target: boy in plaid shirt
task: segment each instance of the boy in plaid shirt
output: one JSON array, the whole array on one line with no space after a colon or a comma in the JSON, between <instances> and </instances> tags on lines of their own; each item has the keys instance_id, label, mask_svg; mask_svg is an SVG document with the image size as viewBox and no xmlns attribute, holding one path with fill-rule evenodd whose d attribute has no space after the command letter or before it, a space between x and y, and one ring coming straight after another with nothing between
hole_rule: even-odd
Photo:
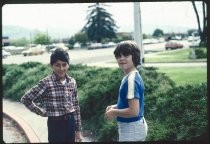
<instances>
[{"instance_id":1,"label":"boy in plaid shirt","mask_svg":"<svg viewBox=\"0 0 210 144\"><path fill-rule=\"evenodd\" d=\"M51 54L50 61L51 67L53 71L52 74L44 78L38 82L39 83L25 93L25 95L21 98L21 102L31 111L39 115L44 117L48 117L47 123L48 127L48 138L49 142L73 142L77 141L81 141L81 120L79 103L77 93L77 85L75 79L69 76L67 73L69 66L69 56L67 52L60 48L58 48ZM34 101L40 100L43 104L43 108L40 108Z\"/></svg>"}]
</instances>

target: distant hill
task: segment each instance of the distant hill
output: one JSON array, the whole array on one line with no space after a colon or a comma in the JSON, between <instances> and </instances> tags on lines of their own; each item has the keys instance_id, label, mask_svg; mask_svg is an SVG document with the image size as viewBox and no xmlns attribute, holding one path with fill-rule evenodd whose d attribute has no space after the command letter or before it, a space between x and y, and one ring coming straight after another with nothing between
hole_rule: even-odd
<instances>
[{"instance_id":1,"label":"distant hill","mask_svg":"<svg viewBox=\"0 0 210 144\"><path fill-rule=\"evenodd\" d=\"M7 36L11 39L21 38L26 37L24 38L30 39L30 33L32 34L34 30L18 26L2 26L2 34L3 36Z\"/></svg>"},{"instance_id":2,"label":"distant hill","mask_svg":"<svg viewBox=\"0 0 210 144\"><path fill-rule=\"evenodd\" d=\"M36 35L36 33L41 32L46 32L46 34L48 30L48 34L51 38L55 39L53 38L66 38L70 37L75 34L65 29L59 28L54 28L56 29L49 28L49 29L45 31L37 29L32 29L19 26L13 26L9 25L11 26L5 25L7 26L2 26L2 34L3 36L7 36L11 39L17 39L25 37L26 39L30 40L30 38L34 38L32 37Z\"/></svg>"},{"instance_id":3,"label":"distant hill","mask_svg":"<svg viewBox=\"0 0 210 144\"><path fill-rule=\"evenodd\" d=\"M56 39L69 38L75 34L76 33L74 29L74 31L69 29L68 30L64 28L48 28L48 30L42 31L44 30L32 29L19 26L9 26L7 25L2 27L2 32L3 36L9 36L10 39L17 39L25 37L26 39L31 40L29 39L34 37L37 32L48 32L48 34L51 38ZM193 28L182 27L170 26L165 26L147 25L142 25L142 32L146 34L153 34L154 30L158 28L159 29L163 30L164 33L168 33L172 32L179 33L187 33L188 30ZM131 26L126 26L121 28L120 27L120 32L133 32L130 30L132 30Z\"/></svg>"}]
</instances>

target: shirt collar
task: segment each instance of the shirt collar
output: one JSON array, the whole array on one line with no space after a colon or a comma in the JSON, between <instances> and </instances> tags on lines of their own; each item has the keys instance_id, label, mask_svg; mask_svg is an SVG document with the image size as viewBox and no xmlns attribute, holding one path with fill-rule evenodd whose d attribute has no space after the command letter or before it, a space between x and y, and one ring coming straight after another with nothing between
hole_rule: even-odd
<instances>
[{"instance_id":1,"label":"shirt collar","mask_svg":"<svg viewBox=\"0 0 210 144\"><path fill-rule=\"evenodd\" d=\"M134 70L130 71L127 75L123 76L126 77L130 75L131 73L135 73L139 71L137 70Z\"/></svg>"},{"instance_id":2,"label":"shirt collar","mask_svg":"<svg viewBox=\"0 0 210 144\"><path fill-rule=\"evenodd\" d=\"M52 72L52 80L55 81L60 81L59 76L54 72ZM65 74L66 80L68 83L70 80L70 78L68 74Z\"/></svg>"}]
</instances>

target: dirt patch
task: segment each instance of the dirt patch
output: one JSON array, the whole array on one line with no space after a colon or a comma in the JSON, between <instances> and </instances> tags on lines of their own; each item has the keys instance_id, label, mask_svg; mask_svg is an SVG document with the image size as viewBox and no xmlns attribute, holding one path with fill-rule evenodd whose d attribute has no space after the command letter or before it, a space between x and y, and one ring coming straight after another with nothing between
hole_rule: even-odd
<instances>
[{"instance_id":1,"label":"dirt patch","mask_svg":"<svg viewBox=\"0 0 210 144\"><path fill-rule=\"evenodd\" d=\"M20 128L19 127L16 122L11 119L8 117L4 115L3 116L3 139L5 143L27 143L29 142L23 130Z\"/></svg>"}]
</instances>

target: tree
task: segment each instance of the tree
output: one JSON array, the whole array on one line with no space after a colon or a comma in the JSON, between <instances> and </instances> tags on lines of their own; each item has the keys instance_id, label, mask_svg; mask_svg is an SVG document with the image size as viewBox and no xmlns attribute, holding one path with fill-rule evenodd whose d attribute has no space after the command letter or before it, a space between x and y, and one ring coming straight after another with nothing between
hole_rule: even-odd
<instances>
[{"instance_id":1,"label":"tree","mask_svg":"<svg viewBox=\"0 0 210 144\"><path fill-rule=\"evenodd\" d=\"M143 35L143 39L147 39L148 37L144 32Z\"/></svg>"},{"instance_id":2,"label":"tree","mask_svg":"<svg viewBox=\"0 0 210 144\"><path fill-rule=\"evenodd\" d=\"M154 33L153 34L154 37L160 37L164 35L163 30L159 29L155 29Z\"/></svg>"},{"instance_id":3,"label":"tree","mask_svg":"<svg viewBox=\"0 0 210 144\"><path fill-rule=\"evenodd\" d=\"M196 6L195 1L192 1L192 3L196 16L198 24L198 32L200 36L201 41L200 44L201 45L205 45L206 47L207 43L207 15L206 6L205 2L202 2L203 19L203 31L201 28L200 17L198 13L197 7Z\"/></svg>"},{"instance_id":4,"label":"tree","mask_svg":"<svg viewBox=\"0 0 210 144\"><path fill-rule=\"evenodd\" d=\"M92 41L101 42L102 38L115 38L116 36L116 32L118 27L116 25L114 19L112 19L112 15L107 12L106 11L105 9L101 7L99 3L96 3L96 4L89 6L90 9L87 16L87 20L88 20L84 27L83 26L82 32L84 31L87 35L88 39Z\"/></svg>"},{"instance_id":5,"label":"tree","mask_svg":"<svg viewBox=\"0 0 210 144\"><path fill-rule=\"evenodd\" d=\"M73 46L74 45L76 41L75 40L75 36L71 36L71 38L69 40L69 44L72 48Z\"/></svg>"},{"instance_id":6,"label":"tree","mask_svg":"<svg viewBox=\"0 0 210 144\"><path fill-rule=\"evenodd\" d=\"M18 46L25 46L29 44L29 41L25 38L21 38L19 39L18 39L11 41L11 45Z\"/></svg>"},{"instance_id":7,"label":"tree","mask_svg":"<svg viewBox=\"0 0 210 144\"><path fill-rule=\"evenodd\" d=\"M88 40L86 33L82 32L79 32L77 33L69 39L69 45L73 47L74 44L78 42L79 43L80 43L82 47L85 46L87 45L85 44L89 41Z\"/></svg>"},{"instance_id":8,"label":"tree","mask_svg":"<svg viewBox=\"0 0 210 144\"><path fill-rule=\"evenodd\" d=\"M82 32L78 32L80 33L76 33L74 37L75 37L75 42L78 42L82 44L82 46L85 46L88 40L86 33Z\"/></svg>"},{"instance_id":9,"label":"tree","mask_svg":"<svg viewBox=\"0 0 210 144\"><path fill-rule=\"evenodd\" d=\"M37 44L41 44L45 45L50 43L50 38L47 34L40 32L36 34L34 38L34 43Z\"/></svg>"}]
</instances>

